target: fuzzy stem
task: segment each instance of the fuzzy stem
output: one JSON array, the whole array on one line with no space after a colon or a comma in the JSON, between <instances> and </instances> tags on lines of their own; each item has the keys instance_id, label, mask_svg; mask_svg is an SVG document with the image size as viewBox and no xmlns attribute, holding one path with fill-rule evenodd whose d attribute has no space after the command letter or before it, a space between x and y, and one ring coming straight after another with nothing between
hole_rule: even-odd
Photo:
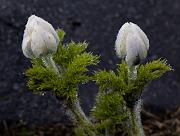
<instances>
[{"instance_id":1,"label":"fuzzy stem","mask_svg":"<svg viewBox=\"0 0 180 136\"><path fill-rule=\"evenodd\" d=\"M134 111L137 122L138 128L139 126L140 136L145 136L142 123L141 119L141 115L140 112L141 114L142 101L140 98L137 103L134 107Z\"/></svg>"},{"instance_id":2,"label":"fuzzy stem","mask_svg":"<svg viewBox=\"0 0 180 136\"><path fill-rule=\"evenodd\" d=\"M59 77L59 70L54 61L52 58L52 55L48 55L44 57L42 57L42 59L46 67L54 70L57 74Z\"/></svg>"},{"instance_id":3,"label":"fuzzy stem","mask_svg":"<svg viewBox=\"0 0 180 136\"><path fill-rule=\"evenodd\" d=\"M74 100L70 105L70 107L72 111L76 117L78 123L82 124L86 123L90 123L90 122L83 111L82 110L80 106L79 101L78 99Z\"/></svg>"},{"instance_id":4,"label":"fuzzy stem","mask_svg":"<svg viewBox=\"0 0 180 136\"><path fill-rule=\"evenodd\" d=\"M134 108L130 108L129 111L129 116L130 130L128 130L128 135L131 136L145 136L143 129L142 122L141 124L141 119L140 115L142 102L140 98L133 107ZM136 80L137 76L137 67L135 66L133 66L129 68L128 71L128 79L130 83L132 80Z\"/></svg>"},{"instance_id":5,"label":"fuzzy stem","mask_svg":"<svg viewBox=\"0 0 180 136\"><path fill-rule=\"evenodd\" d=\"M131 127L129 131L129 136L141 136L140 133L140 131L138 127L138 124L136 116L133 111L130 111L130 121L131 123L130 127Z\"/></svg>"},{"instance_id":6,"label":"fuzzy stem","mask_svg":"<svg viewBox=\"0 0 180 136\"><path fill-rule=\"evenodd\" d=\"M137 66L133 66L129 68L128 69L128 76L129 82L131 80L135 80L137 77Z\"/></svg>"},{"instance_id":7,"label":"fuzzy stem","mask_svg":"<svg viewBox=\"0 0 180 136\"><path fill-rule=\"evenodd\" d=\"M95 136L95 132L94 132L90 129L94 127L93 126L86 116L82 109L81 110L81 106L80 106L78 98L74 99L76 100L71 101L67 101L67 103L66 103L69 108L71 112L71 114L69 114L72 118L74 115L77 125L77 126L81 126L85 127L83 128L84 132L85 133L89 136ZM53 70L57 73L58 76L60 76L59 70L52 58L52 55L48 55L44 57L42 57L42 59L46 67Z\"/></svg>"},{"instance_id":8,"label":"fuzzy stem","mask_svg":"<svg viewBox=\"0 0 180 136\"><path fill-rule=\"evenodd\" d=\"M105 130L105 136L110 136L110 134L109 127L106 127Z\"/></svg>"},{"instance_id":9,"label":"fuzzy stem","mask_svg":"<svg viewBox=\"0 0 180 136\"><path fill-rule=\"evenodd\" d=\"M130 111L129 115L130 115L129 119L130 117L130 130L128 132L129 136L145 136L144 133L141 121L140 115L141 105L141 101L138 101L136 105L135 104L134 108L129 110Z\"/></svg>"},{"instance_id":10,"label":"fuzzy stem","mask_svg":"<svg viewBox=\"0 0 180 136\"><path fill-rule=\"evenodd\" d=\"M87 136L96 136L95 132L91 129L93 129L93 125L86 116L82 109L81 108L80 104L78 99L75 99L70 105L70 109L71 109L75 117L77 122L77 126L81 127L82 125L82 129Z\"/></svg>"}]
</instances>

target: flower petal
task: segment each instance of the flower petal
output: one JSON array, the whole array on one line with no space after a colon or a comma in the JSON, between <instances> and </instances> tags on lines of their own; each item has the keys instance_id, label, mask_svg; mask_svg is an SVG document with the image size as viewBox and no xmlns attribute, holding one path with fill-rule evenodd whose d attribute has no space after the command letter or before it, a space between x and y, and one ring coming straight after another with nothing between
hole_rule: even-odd
<instances>
[{"instance_id":1,"label":"flower petal","mask_svg":"<svg viewBox=\"0 0 180 136\"><path fill-rule=\"evenodd\" d=\"M26 36L24 36L22 43L22 50L24 55L28 58L32 58L33 57L33 53L31 47L30 38Z\"/></svg>"},{"instance_id":2,"label":"flower petal","mask_svg":"<svg viewBox=\"0 0 180 136\"><path fill-rule=\"evenodd\" d=\"M120 29L117 36L115 43L115 47L116 53L120 58L125 58L126 54L126 38L128 34L130 31L130 24L129 23L125 23Z\"/></svg>"},{"instance_id":3,"label":"flower petal","mask_svg":"<svg viewBox=\"0 0 180 136\"><path fill-rule=\"evenodd\" d=\"M135 34L133 34L131 33L127 35L127 39L126 44L127 44L126 46L127 54L126 58L125 58L129 68L130 67L133 65L137 65L140 61L146 57L147 53L147 51L146 50L142 50L142 48L144 44L142 40Z\"/></svg>"},{"instance_id":4,"label":"flower petal","mask_svg":"<svg viewBox=\"0 0 180 136\"><path fill-rule=\"evenodd\" d=\"M132 28L134 32L138 34L143 41L147 51L148 49L149 51L149 40L146 35L141 29L139 26L131 22L130 23Z\"/></svg>"},{"instance_id":5,"label":"flower petal","mask_svg":"<svg viewBox=\"0 0 180 136\"><path fill-rule=\"evenodd\" d=\"M44 35L45 31L38 27L37 26L35 32L34 30L31 36L31 47L33 52L36 57L39 57L43 55L44 53L44 55L48 53L48 50L44 39Z\"/></svg>"}]
</instances>

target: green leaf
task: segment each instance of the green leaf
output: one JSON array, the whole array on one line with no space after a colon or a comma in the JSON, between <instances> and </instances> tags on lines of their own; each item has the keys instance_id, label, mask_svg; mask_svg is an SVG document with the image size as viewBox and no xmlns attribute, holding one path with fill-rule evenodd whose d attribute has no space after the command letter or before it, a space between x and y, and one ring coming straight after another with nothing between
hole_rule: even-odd
<instances>
[{"instance_id":1,"label":"green leaf","mask_svg":"<svg viewBox=\"0 0 180 136\"><path fill-rule=\"evenodd\" d=\"M75 58L73 59L72 63L69 63L68 67L67 65L66 76L66 80L71 80L76 84L82 82L80 81L86 82L84 81L89 80L89 76L88 76L84 74L88 71L87 67L90 65L96 65L98 61L98 57L96 56L94 56L90 53L84 53L80 55L79 55Z\"/></svg>"},{"instance_id":2,"label":"green leaf","mask_svg":"<svg viewBox=\"0 0 180 136\"><path fill-rule=\"evenodd\" d=\"M169 71L172 71L172 69L170 65L167 65L167 64L166 60L160 59L153 61L148 63L144 65L140 65L138 68L138 75L137 79L134 84L135 87L142 90L146 84L152 80L160 77L165 73Z\"/></svg>"},{"instance_id":3,"label":"green leaf","mask_svg":"<svg viewBox=\"0 0 180 136\"><path fill-rule=\"evenodd\" d=\"M128 67L126 62L125 61L121 61L123 62L118 65L118 71L117 69L119 77L123 82L123 83L128 84Z\"/></svg>"},{"instance_id":4,"label":"green leaf","mask_svg":"<svg viewBox=\"0 0 180 136\"><path fill-rule=\"evenodd\" d=\"M126 92L124 96L124 100L125 99L128 106L128 107L132 107L141 96L144 89L145 85L154 79L161 77L163 74L167 72L172 70L171 66L169 65L167 65L166 60L159 59L148 63L144 65L139 65L137 69L137 78L134 80L129 81Z\"/></svg>"},{"instance_id":5,"label":"green leaf","mask_svg":"<svg viewBox=\"0 0 180 136\"><path fill-rule=\"evenodd\" d=\"M110 119L114 120L114 121L118 119L118 120L122 120L126 118L126 113L124 100L122 96L117 92L111 92L109 93L99 93L99 94L96 99L96 103L94 108L92 110L92 115L96 117L96 119L101 120L105 120Z\"/></svg>"},{"instance_id":6,"label":"green leaf","mask_svg":"<svg viewBox=\"0 0 180 136\"><path fill-rule=\"evenodd\" d=\"M99 87L101 92L115 91L119 91L118 92L123 94L125 88L125 84L124 84L122 79L117 76L116 75L113 71L110 71L108 72L104 70L101 71L97 72L96 71L94 78L96 82L96 83Z\"/></svg>"},{"instance_id":7,"label":"green leaf","mask_svg":"<svg viewBox=\"0 0 180 136\"><path fill-rule=\"evenodd\" d=\"M87 44L85 42L83 43L76 43L72 42L64 46L59 45L58 48L58 50L56 54L54 54L54 58L55 62L61 66L68 67L66 66L70 64L68 63L71 63L73 59L79 55L80 55L85 52L86 48L87 48Z\"/></svg>"},{"instance_id":8,"label":"green leaf","mask_svg":"<svg viewBox=\"0 0 180 136\"><path fill-rule=\"evenodd\" d=\"M57 75L56 74L53 70L49 69L46 69L45 67L38 65L33 65L33 68L28 69L26 72L26 76L30 77L29 78L28 84L29 88L33 90L34 92L38 92L39 90L39 92L51 89L54 89L54 85L55 85L58 79Z\"/></svg>"},{"instance_id":9,"label":"green leaf","mask_svg":"<svg viewBox=\"0 0 180 136\"><path fill-rule=\"evenodd\" d=\"M60 43L58 48L58 52L54 54L54 59L56 63L59 75L52 69L46 67L43 62L42 59L33 59L32 61L33 67L27 70L26 74L29 78L28 85L30 89L37 93L41 93L44 91L49 91L53 92L56 96L66 99L70 99L71 100L75 99L77 94L78 88L78 84L84 83L90 80L90 76L88 74L87 76L88 69L87 67L91 65L95 65L99 62L99 57L85 51L87 44L83 43L79 43L77 44L73 42L72 42L66 46L62 46Z\"/></svg>"},{"instance_id":10,"label":"green leaf","mask_svg":"<svg viewBox=\"0 0 180 136\"><path fill-rule=\"evenodd\" d=\"M56 30L60 41L61 44L64 38L65 34L65 33L63 29L58 29Z\"/></svg>"}]
</instances>

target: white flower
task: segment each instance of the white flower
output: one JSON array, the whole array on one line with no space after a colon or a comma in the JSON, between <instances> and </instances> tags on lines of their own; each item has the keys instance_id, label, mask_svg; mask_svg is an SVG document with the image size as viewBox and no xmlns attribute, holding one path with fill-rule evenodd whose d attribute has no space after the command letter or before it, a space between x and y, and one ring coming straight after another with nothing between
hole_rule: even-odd
<instances>
[{"instance_id":1,"label":"white flower","mask_svg":"<svg viewBox=\"0 0 180 136\"><path fill-rule=\"evenodd\" d=\"M50 53L56 52L59 41L58 35L54 29L51 24L41 18L34 15L31 15L28 19L28 21L25 28L23 37L22 46L23 53L27 58L38 57L44 56Z\"/></svg>"},{"instance_id":2,"label":"white flower","mask_svg":"<svg viewBox=\"0 0 180 136\"><path fill-rule=\"evenodd\" d=\"M135 24L130 22L131 23L125 23L120 29L118 33L117 38L115 44L115 49L117 54L120 58L125 59L129 67L130 67L133 65L134 65L138 64L141 60L145 59L147 55L147 51L149 50L149 41L146 35L140 28L140 27Z\"/></svg>"}]
</instances>

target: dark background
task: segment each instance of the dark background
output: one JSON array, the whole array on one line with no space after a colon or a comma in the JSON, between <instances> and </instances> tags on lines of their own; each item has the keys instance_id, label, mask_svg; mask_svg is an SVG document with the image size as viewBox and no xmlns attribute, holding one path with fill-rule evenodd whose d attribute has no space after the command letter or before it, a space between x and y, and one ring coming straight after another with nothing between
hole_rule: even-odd
<instances>
[{"instance_id":1,"label":"dark background","mask_svg":"<svg viewBox=\"0 0 180 136\"><path fill-rule=\"evenodd\" d=\"M66 33L65 42L69 42L70 40L79 41L86 41L90 44L88 50L101 55L102 62L99 64L99 68L114 69L120 61L115 54L114 48L114 44L119 28L126 22L133 22L139 25L147 35L150 41L150 49L148 59L149 60L157 59L161 57L166 58L175 71L167 73L164 76L148 85L144 94L144 105L161 109L168 109L180 106L180 53L180 0L95 0L0 0L0 121L5 120L19 121L26 123L62 122L66 122L66 116L60 102L58 102L52 94L48 93L43 96L39 96L31 93L26 86L26 79L24 73L26 69L30 67L30 60L24 57L22 53L21 46L24 28L28 18L32 13L46 20L54 26L54 28L63 28ZM94 102L94 98L98 88L92 83L91 83L86 86L81 86L81 90L80 94L82 106L86 113L88 113Z\"/></svg>"}]
</instances>

